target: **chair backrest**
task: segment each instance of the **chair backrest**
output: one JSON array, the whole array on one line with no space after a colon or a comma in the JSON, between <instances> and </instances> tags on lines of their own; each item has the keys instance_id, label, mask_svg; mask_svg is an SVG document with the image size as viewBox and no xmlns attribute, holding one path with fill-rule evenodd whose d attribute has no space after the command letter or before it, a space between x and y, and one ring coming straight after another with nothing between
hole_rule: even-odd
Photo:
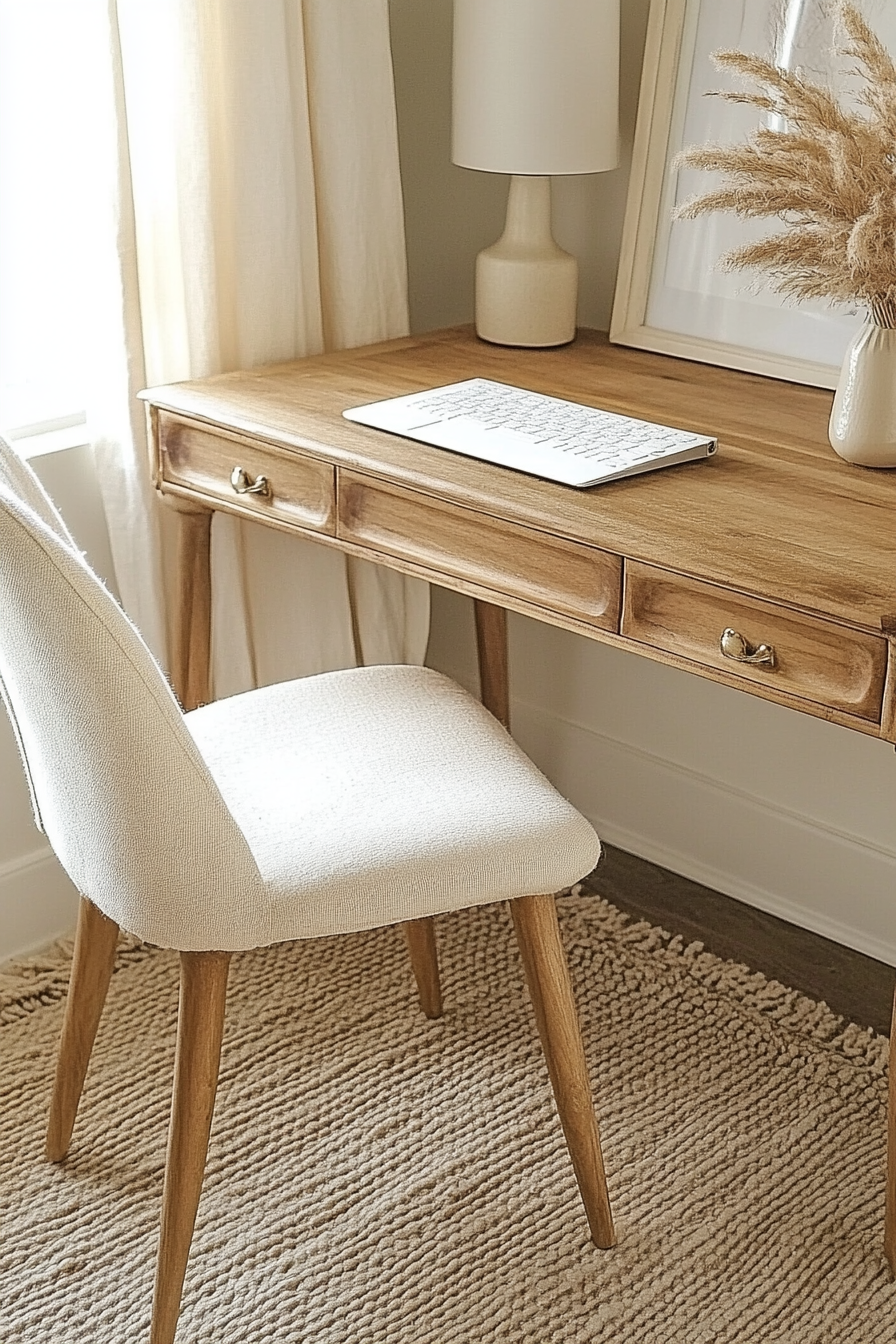
<instances>
[{"instance_id":1,"label":"chair backrest","mask_svg":"<svg viewBox=\"0 0 896 1344\"><path fill-rule=\"evenodd\" d=\"M0 487L0 679L27 768L38 821L76 887L125 929L150 942L190 951L214 948L222 901L242 920L248 915L258 946L270 940L270 920L261 877L248 846L197 749L164 676L135 628L72 544L33 476L25 478L28 504L11 484L19 469L5 462Z\"/></svg>"},{"instance_id":2,"label":"chair backrest","mask_svg":"<svg viewBox=\"0 0 896 1344\"><path fill-rule=\"evenodd\" d=\"M78 549L64 521L34 472L7 441L0 435L0 483L23 502L50 528L73 549Z\"/></svg>"},{"instance_id":3,"label":"chair backrest","mask_svg":"<svg viewBox=\"0 0 896 1344\"><path fill-rule=\"evenodd\" d=\"M0 485L7 487L12 494L17 496L37 514L47 526L53 529L63 541L75 549L75 544L61 516L31 468L21 459L9 442L0 435ZM34 786L20 734L17 719L1 678L0 679L0 697L6 707L19 750L29 790L35 822L39 829L43 829Z\"/></svg>"}]
</instances>

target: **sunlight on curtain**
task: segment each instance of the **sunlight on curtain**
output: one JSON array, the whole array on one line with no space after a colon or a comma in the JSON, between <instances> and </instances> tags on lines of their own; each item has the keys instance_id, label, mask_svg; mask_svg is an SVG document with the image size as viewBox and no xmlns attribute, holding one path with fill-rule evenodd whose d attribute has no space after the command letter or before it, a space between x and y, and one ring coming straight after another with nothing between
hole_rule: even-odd
<instances>
[{"instance_id":1,"label":"sunlight on curtain","mask_svg":"<svg viewBox=\"0 0 896 1344\"><path fill-rule=\"evenodd\" d=\"M90 35L82 21L81 8L65 0L0 0L0 327L0 424L10 429L83 415L88 347L85 334L90 318L90 275L82 262L90 244L94 190L91 161L85 162L84 145L89 145L99 115L94 83L83 76L90 57Z\"/></svg>"},{"instance_id":2,"label":"sunlight on curtain","mask_svg":"<svg viewBox=\"0 0 896 1344\"><path fill-rule=\"evenodd\" d=\"M0 424L13 434L82 424L89 417L106 498L115 500L108 516L121 598L153 648L164 662L166 643L160 596L162 575L154 502L145 467L143 414L133 394L144 384L126 156L119 136L107 0L0 0ZM138 452L143 471L129 467ZM123 286L121 277L131 271L131 284Z\"/></svg>"},{"instance_id":3,"label":"sunlight on curtain","mask_svg":"<svg viewBox=\"0 0 896 1344\"><path fill-rule=\"evenodd\" d=\"M154 384L255 365L401 334L407 330L406 269L386 0L267 0L200 3L196 0L119 0L118 13L131 166L147 380ZM344 560L340 554L252 524L217 516L213 529L213 677L216 695L362 660L422 661L428 628L428 591L420 583Z\"/></svg>"},{"instance_id":4,"label":"sunlight on curtain","mask_svg":"<svg viewBox=\"0 0 896 1344\"><path fill-rule=\"evenodd\" d=\"M160 657L165 655L164 571L173 530L150 485L140 387L269 362L402 334L407 330L405 251L386 0L78 0L0 0L0 423L88 409L122 601ZM213 673L216 695L360 661L422 661L428 632L427 586L292 537L218 515L213 528Z\"/></svg>"}]
</instances>

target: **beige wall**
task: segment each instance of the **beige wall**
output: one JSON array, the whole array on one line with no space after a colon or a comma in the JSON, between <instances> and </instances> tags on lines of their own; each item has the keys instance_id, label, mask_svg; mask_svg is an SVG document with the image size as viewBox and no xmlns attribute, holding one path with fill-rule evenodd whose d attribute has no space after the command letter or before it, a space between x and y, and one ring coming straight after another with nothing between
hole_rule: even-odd
<instances>
[{"instance_id":1,"label":"beige wall","mask_svg":"<svg viewBox=\"0 0 896 1344\"><path fill-rule=\"evenodd\" d=\"M896 964L896 922L891 915L896 879L896 761L891 747L668 668L514 616L510 620L514 732L552 778L588 814L606 839L722 890ZM471 320L473 259L501 230L507 180L456 168L449 162L451 0L390 0L408 243L412 323L415 331ZM607 329L621 233L648 0L622 0L622 116L625 156L617 172L556 183L555 234L580 261L580 323ZM471 608L464 598L436 590L429 661L475 686Z\"/></svg>"}]
</instances>

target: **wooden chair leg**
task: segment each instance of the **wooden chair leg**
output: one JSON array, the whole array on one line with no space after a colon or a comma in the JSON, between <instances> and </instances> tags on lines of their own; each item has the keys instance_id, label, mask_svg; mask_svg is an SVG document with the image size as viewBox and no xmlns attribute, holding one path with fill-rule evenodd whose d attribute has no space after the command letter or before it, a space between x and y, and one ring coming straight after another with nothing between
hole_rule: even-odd
<instances>
[{"instance_id":1,"label":"wooden chair leg","mask_svg":"<svg viewBox=\"0 0 896 1344\"><path fill-rule=\"evenodd\" d=\"M83 896L80 903L72 966L63 1027L59 1046L54 1086L51 1101L45 1151L49 1161L60 1162L67 1154L88 1066L114 965L120 927Z\"/></svg>"},{"instance_id":2,"label":"wooden chair leg","mask_svg":"<svg viewBox=\"0 0 896 1344\"><path fill-rule=\"evenodd\" d=\"M551 894L519 898L510 903L514 925L558 1111L594 1242L600 1248L610 1248L616 1242L586 1061L567 963L561 940L554 898Z\"/></svg>"},{"instance_id":3,"label":"wooden chair leg","mask_svg":"<svg viewBox=\"0 0 896 1344\"><path fill-rule=\"evenodd\" d=\"M886 1195L884 1251L892 1275L896 1276L896 995L895 993L891 1025L889 1055Z\"/></svg>"},{"instance_id":4,"label":"wooden chair leg","mask_svg":"<svg viewBox=\"0 0 896 1344\"><path fill-rule=\"evenodd\" d=\"M431 917L406 922L403 926L411 963L417 986L421 1007L427 1018L434 1019L442 1016L442 1002L434 922Z\"/></svg>"},{"instance_id":5,"label":"wooden chair leg","mask_svg":"<svg viewBox=\"0 0 896 1344\"><path fill-rule=\"evenodd\" d=\"M182 952L177 1048L150 1344L173 1344L185 1273L202 1184L217 1085L230 954L215 952Z\"/></svg>"}]
</instances>

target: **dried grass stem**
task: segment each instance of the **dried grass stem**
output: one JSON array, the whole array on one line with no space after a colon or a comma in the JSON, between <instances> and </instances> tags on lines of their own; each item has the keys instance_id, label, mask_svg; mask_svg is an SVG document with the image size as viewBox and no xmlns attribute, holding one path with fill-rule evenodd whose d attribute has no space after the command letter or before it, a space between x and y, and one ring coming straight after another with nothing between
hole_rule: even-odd
<instances>
[{"instance_id":1,"label":"dried grass stem","mask_svg":"<svg viewBox=\"0 0 896 1344\"><path fill-rule=\"evenodd\" d=\"M896 64L853 3L841 0L834 9L843 40L842 53L855 62L855 71L863 80L859 111L842 107L831 90L754 55L730 51L715 54L715 64L758 86L758 90L722 92L717 95L780 117L787 129L758 128L745 144L691 146L676 157L675 166L719 172L724 180L719 187L687 199L675 211L677 218L692 218L714 211L730 211L742 217L776 218L785 226L784 231L726 252L719 261L724 269L758 268L766 273L775 289L796 299L825 298L839 303L865 303L881 325L896 326Z\"/></svg>"}]
</instances>

